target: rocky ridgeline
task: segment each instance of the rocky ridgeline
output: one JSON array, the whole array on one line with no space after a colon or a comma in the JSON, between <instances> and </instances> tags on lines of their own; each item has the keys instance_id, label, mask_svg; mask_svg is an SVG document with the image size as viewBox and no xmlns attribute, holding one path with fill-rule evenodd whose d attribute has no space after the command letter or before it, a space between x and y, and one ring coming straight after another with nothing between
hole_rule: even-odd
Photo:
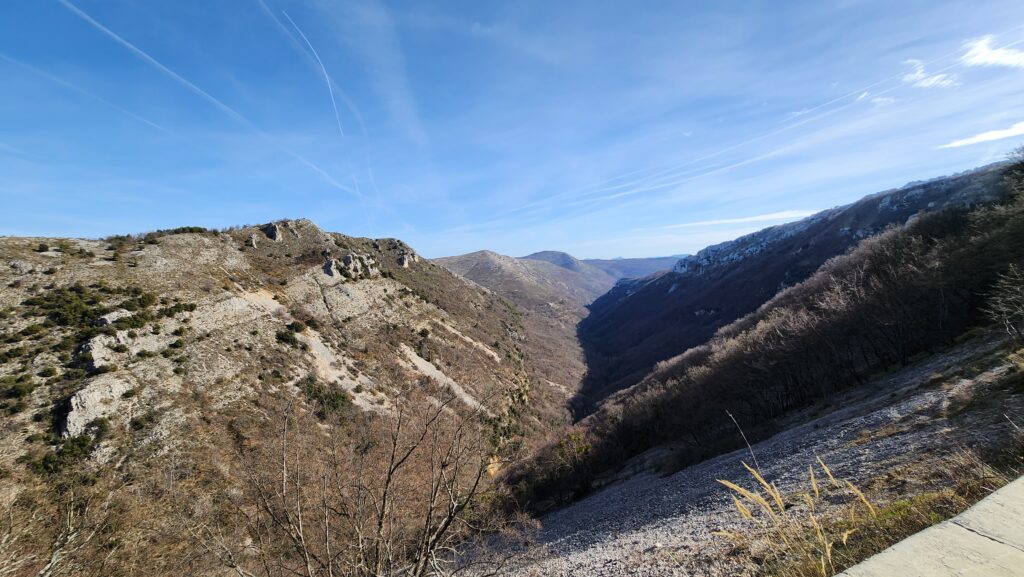
<instances>
[{"instance_id":1,"label":"rocky ridgeline","mask_svg":"<svg viewBox=\"0 0 1024 577\"><path fill-rule=\"evenodd\" d=\"M702 276L709 269L734 263L762 253L785 240L796 236L806 231L814 225L829 218L837 209L832 209L793 223L775 226L703 249L697 253L680 259L673 268L673 272Z\"/></svg>"},{"instance_id":2,"label":"rocky ridgeline","mask_svg":"<svg viewBox=\"0 0 1024 577\"><path fill-rule=\"evenodd\" d=\"M791 239L806 236L791 252L800 252L820 243L831 243L820 233L833 234L856 241L876 234L891 224L902 224L917 217L921 213L953 206L969 207L992 199L997 189L992 183L1003 163L949 177L908 184L903 187L870 195L855 203L826 210L795 222L770 227L732 240L708 247L695 254L679 260L673 268L673 272L701 276L718 267L729 265L777 249Z\"/></svg>"},{"instance_id":3,"label":"rocky ridgeline","mask_svg":"<svg viewBox=\"0 0 1024 577\"><path fill-rule=\"evenodd\" d=\"M500 416L511 391L527 379L520 365L505 362L506 354L517 353L514 314L493 295L420 258L414 250L400 240L357 238L323 231L309 220L287 220L217 232L194 228L101 240L0 238L0 328L0 409L17 434L0 436L0 469L17 470L14 458L24 454L23 463L53 462L61 444L91 438L92 458L104 463L117 455L111 448L130 438L167 450L188 445L206 429L203 415L246 410L258 399L284 391L311 409L384 413L411 383L435 396L456 389L463 404ZM53 446L27 441L45 436Z\"/></svg>"}]
</instances>

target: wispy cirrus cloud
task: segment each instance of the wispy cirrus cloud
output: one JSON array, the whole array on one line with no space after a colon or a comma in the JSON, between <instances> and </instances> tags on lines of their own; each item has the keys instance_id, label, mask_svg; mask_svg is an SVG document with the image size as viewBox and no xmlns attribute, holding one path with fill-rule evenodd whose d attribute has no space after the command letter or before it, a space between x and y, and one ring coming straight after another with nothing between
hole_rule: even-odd
<instances>
[{"instance_id":1,"label":"wispy cirrus cloud","mask_svg":"<svg viewBox=\"0 0 1024 577\"><path fill-rule=\"evenodd\" d=\"M857 101L866 101L876 106L882 106L895 103L896 99L891 97L872 95L872 92L865 91L858 96Z\"/></svg>"},{"instance_id":2,"label":"wispy cirrus cloud","mask_svg":"<svg viewBox=\"0 0 1024 577\"><path fill-rule=\"evenodd\" d=\"M814 214L818 211L812 210L788 210L782 211L750 216L724 219L719 219L696 221L665 226L659 228L666 229L673 229L727 225L733 224L754 223L762 222L783 221L804 218Z\"/></svg>"},{"instance_id":3,"label":"wispy cirrus cloud","mask_svg":"<svg viewBox=\"0 0 1024 577\"><path fill-rule=\"evenodd\" d=\"M961 84L956 74L942 73L928 73L925 68L925 62L916 59L904 60L904 64L912 67L912 71L905 74L902 78L902 82L921 88L946 88L958 86Z\"/></svg>"},{"instance_id":4,"label":"wispy cirrus cloud","mask_svg":"<svg viewBox=\"0 0 1024 577\"><path fill-rule=\"evenodd\" d=\"M989 35L966 44L967 51L961 58L962 63L969 66L990 67L1001 67L1024 68L1024 51L1014 49L1006 47L999 48L993 47L994 35Z\"/></svg>"},{"instance_id":5,"label":"wispy cirrus cloud","mask_svg":"<svg viewBox=\"0 0 1024 577\"><path fill-rule=\"evenodd\" d=\"M989 131L978 134L974 136L962 139L956 140L941 146L942 149L956 148L994 141L1020 136L1024 135L1024 122L1019 122L1008 128Z\"/></svg>"},{"instance_id":6,"label":"wispy cirrus cloud","mask_svg":"<svg viewBox=\"0 0 1024 577\"><path fill-rule=\"evenodd\" d=\"M118 105L100 96L64 79L23 62L0 52L0 59L59 85L65 88L94 100L113 110L114 110L158 130L162 132L168 132L166 128L144 117Z\"/></svg>"},{"instance_id":7,"label":"wispy cirrus cloud","mask_svg":"<svg viewBox=\"0 0 1024 577\"><path fill-rule=\"evenodd\" d=\"M408 72L398 26L387 6L379 0L361 0L339 5L329 2L319 2L321 13L326 22L334 24L341 36L355 55L361 59L374 85L395 124L421 149L426 149L430 143L430 138L419 116L419 105Z\"/></svg>"}]
</instances>

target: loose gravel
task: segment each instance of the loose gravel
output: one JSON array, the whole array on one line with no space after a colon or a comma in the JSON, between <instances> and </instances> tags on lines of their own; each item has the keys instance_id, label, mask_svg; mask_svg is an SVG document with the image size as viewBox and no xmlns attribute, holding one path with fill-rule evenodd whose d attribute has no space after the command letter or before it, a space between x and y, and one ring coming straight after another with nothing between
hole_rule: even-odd
<instances>
[{"instance_id":1,"label":"loose gravel","mask_svg":"<svg viewBox=\"0 0 1024 577\"><path fill-rule=\"evenodd\" d=\"M608 487L572 505L544 516L533 560L514 574L528 576L590 576L734 575L743 572L738 560L729 560L730 544L713 532L744 529L726 490L715 480L726 479L749 486L752 481L741 464L752 459L745 448L665 476L647 472ZM785 493L806 482L806 468L820 456L837 475L862 485L891 471L927 461L936 466L973 436L989 434L981 424L968 431L949 422L947 409L959 399L967 398L974 388L999 376L1008 366L1000 363L968 379L955 376L966 363L991 353L999 343L994 339L978 339L906 368L831 402L836 409L816 418L809 410L792 418L793 427L752 447L763 473ZM988 429L1007 425L990 418Z\"/></svg>"}]
</instances>

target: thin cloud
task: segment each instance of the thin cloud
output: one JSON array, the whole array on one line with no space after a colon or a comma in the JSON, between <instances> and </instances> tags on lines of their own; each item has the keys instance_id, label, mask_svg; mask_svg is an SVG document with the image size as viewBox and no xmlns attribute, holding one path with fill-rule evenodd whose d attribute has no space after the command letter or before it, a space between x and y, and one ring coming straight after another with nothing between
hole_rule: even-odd
<instances>
[{"instance_id":1,"label":"thin cloud","mask_svg":"<svg viewBox=\"0 0 1024 577\"><path fill-rule=\"evenodd\" d=\"M962 63L969 66L991 67L996 66L1001 67L1024 68L1024 51L1007 48L992 48L994 36L990 35L966 44L967 51L961 58Z\"/></svg>"},{"instance_id":2,"label":"thin cloud","mask_svg":"<svg viewBox=\"0 0 1024 577\"><path fill-rule=\"evenodd\" d=\"M904 61L904 64L912 67L912 71L905 74L902 78L902 82L921 88L946 88L959 86L960 82L956 74L939 73L929 74L925 69L924 61L912 59Z\"/></svg>"},{"instance_id":3,"label":"thin cloud","mask_svg":"<svg viewBox=\"0 0 1024 577\"><path fill-rule=\"evenodd\" d=\"M257 127L252 122L229 106L178 74L142 50L107 28L67 0L58 0L58 2L77 16L134 54L148 64L213 105L230 118L256 133L299 162L322 177L328 184L335 188L351 194L357 194L354 190L342 184L323 169L299 154L286 147L268 134Z\"/></svg>"},{"instance_id":4,"label":"thin cloud","mask_svg":"<svg viewBox=\"0 0 1024 577\"><path fill-rule=\"evenodd\" d=\"M287 13L282 10L282 14L295 29L311 51L317 62L320 68L327 86L339 133L343 139L345 136L333 90L331 79L318 53L301 29Z\"/></svg>"},{"instance_id":5,"label":"thin cloud","mask_svg":"<svg viewBox=\"0 0 1024 577\"><path fill-rule=\"evenodd\" d=\"M133 112L111 102L68 81L4 54L0 53L0 59L59 85L65 88L87 97L131 118L154 128L162 132L168 133L167 129L152 121Z\"/></svg>"},{"instance_id":6,"label":"thin cloud","mask_svg":"<svg viewBox=\"0 0 1024 577\"><path fill-rule=\"evenodd\" d=\"M429 148L430 138L419 117L417 100L409 78L397 27L387 7L378 0L368 0L360 3L342 3L344 13L340 14L337 5L324 3L323 9L327 18L339 28L339 33L357 56L363 60L373 82L394 122L422 150Z\"/></svg>"},{"instance_id":7,"label":"thin cloud","mask_svg":"<svg viewBox=\"0 0 1024 577\"><path fill-rule=\"evenodd\" d=\"M724 219L698 221L665 226L658 228L665 229L675 229L695 227L717 226L722 225L762 222L797 219L813 215L818 211L810 210L788 210L752 216Z\"/></svg>"},{"instance_id":8,"label":"thin cloud","mask_svg":"<svg viewBox=\"0 0 1024 577\"><path fill-rule=\"evenodd\" d=\"M944 149L961 147L1004 139L1024 135L1024 122L1019 122L1006 129L987 131L971 137L953 141L939 147Z\"/></svg>"},{"instance_id":9,"label":"thin cloud","mask_svg":"<svg viewBox=\"0 0 1024 577\"><path fill-rule=\"evenodd\" d=\"M883 106L897 102L895 98L880 96L872 96L872 92L865 91L858 96L856 100L859 102L863 101L867 101L876 106Z\"/></svg>"}]
</instances>

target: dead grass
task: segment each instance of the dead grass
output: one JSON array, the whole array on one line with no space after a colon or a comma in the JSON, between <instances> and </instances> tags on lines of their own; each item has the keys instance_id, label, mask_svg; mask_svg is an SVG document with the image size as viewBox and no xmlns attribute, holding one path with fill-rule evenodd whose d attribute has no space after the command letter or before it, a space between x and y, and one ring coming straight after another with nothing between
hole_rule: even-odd
<instances>
[{"instance_id":1,"label":"dead grass","mask_svg":"<svg viewBox=\"0 0 1024 577\"><path fill-rule=\"evenodd\" d=\"M962 450L947 461L949 484L885 503L877 503L850 481L836 477L822 460L809 466L803 486L793 494L784 495L755 469L746 466L756 485L750 489L725 480L720 481L732 494L736 510L748 523L745 532L719 532L734 545L734 553L749 557L755 575L774 577L830 577L907 537L957 514L1007 482L1007 477L970 452Z\"/></svg>"},{"instance_id":2,"label":"dead grass","mask_svg":"<svg viewBox=\"0 0 1024 577\"><path fill-rule=\"evenodd\" d=\"M747 468L755 485L751 489L728 481L720 481L731 491L738 514L748 521L745 531L722 533L734 546L733 554L747 558L754 574L764 576L829 577L911 535L959 513L1024 472L1024 428L1003 412L1024 389L1024 349L1007 352L1004 348L968 369L975 379L983 369L998 368L999 363L1010 363L1004 371L999 371L979 389L957 396L933 416L964 430L977 426L979 421L1009 421L995 445L978 446L976 450L960 449L936 461L923 455L906 465L889 471L883 478L865 480L871 496L849 481L837 478L821 460L808 467L804 483L791 494L784 495L754 468ZM910 415L855 439L852 445L861 445L885 437L902 434L921 423Z\"/></svg>"}]
</instances>

